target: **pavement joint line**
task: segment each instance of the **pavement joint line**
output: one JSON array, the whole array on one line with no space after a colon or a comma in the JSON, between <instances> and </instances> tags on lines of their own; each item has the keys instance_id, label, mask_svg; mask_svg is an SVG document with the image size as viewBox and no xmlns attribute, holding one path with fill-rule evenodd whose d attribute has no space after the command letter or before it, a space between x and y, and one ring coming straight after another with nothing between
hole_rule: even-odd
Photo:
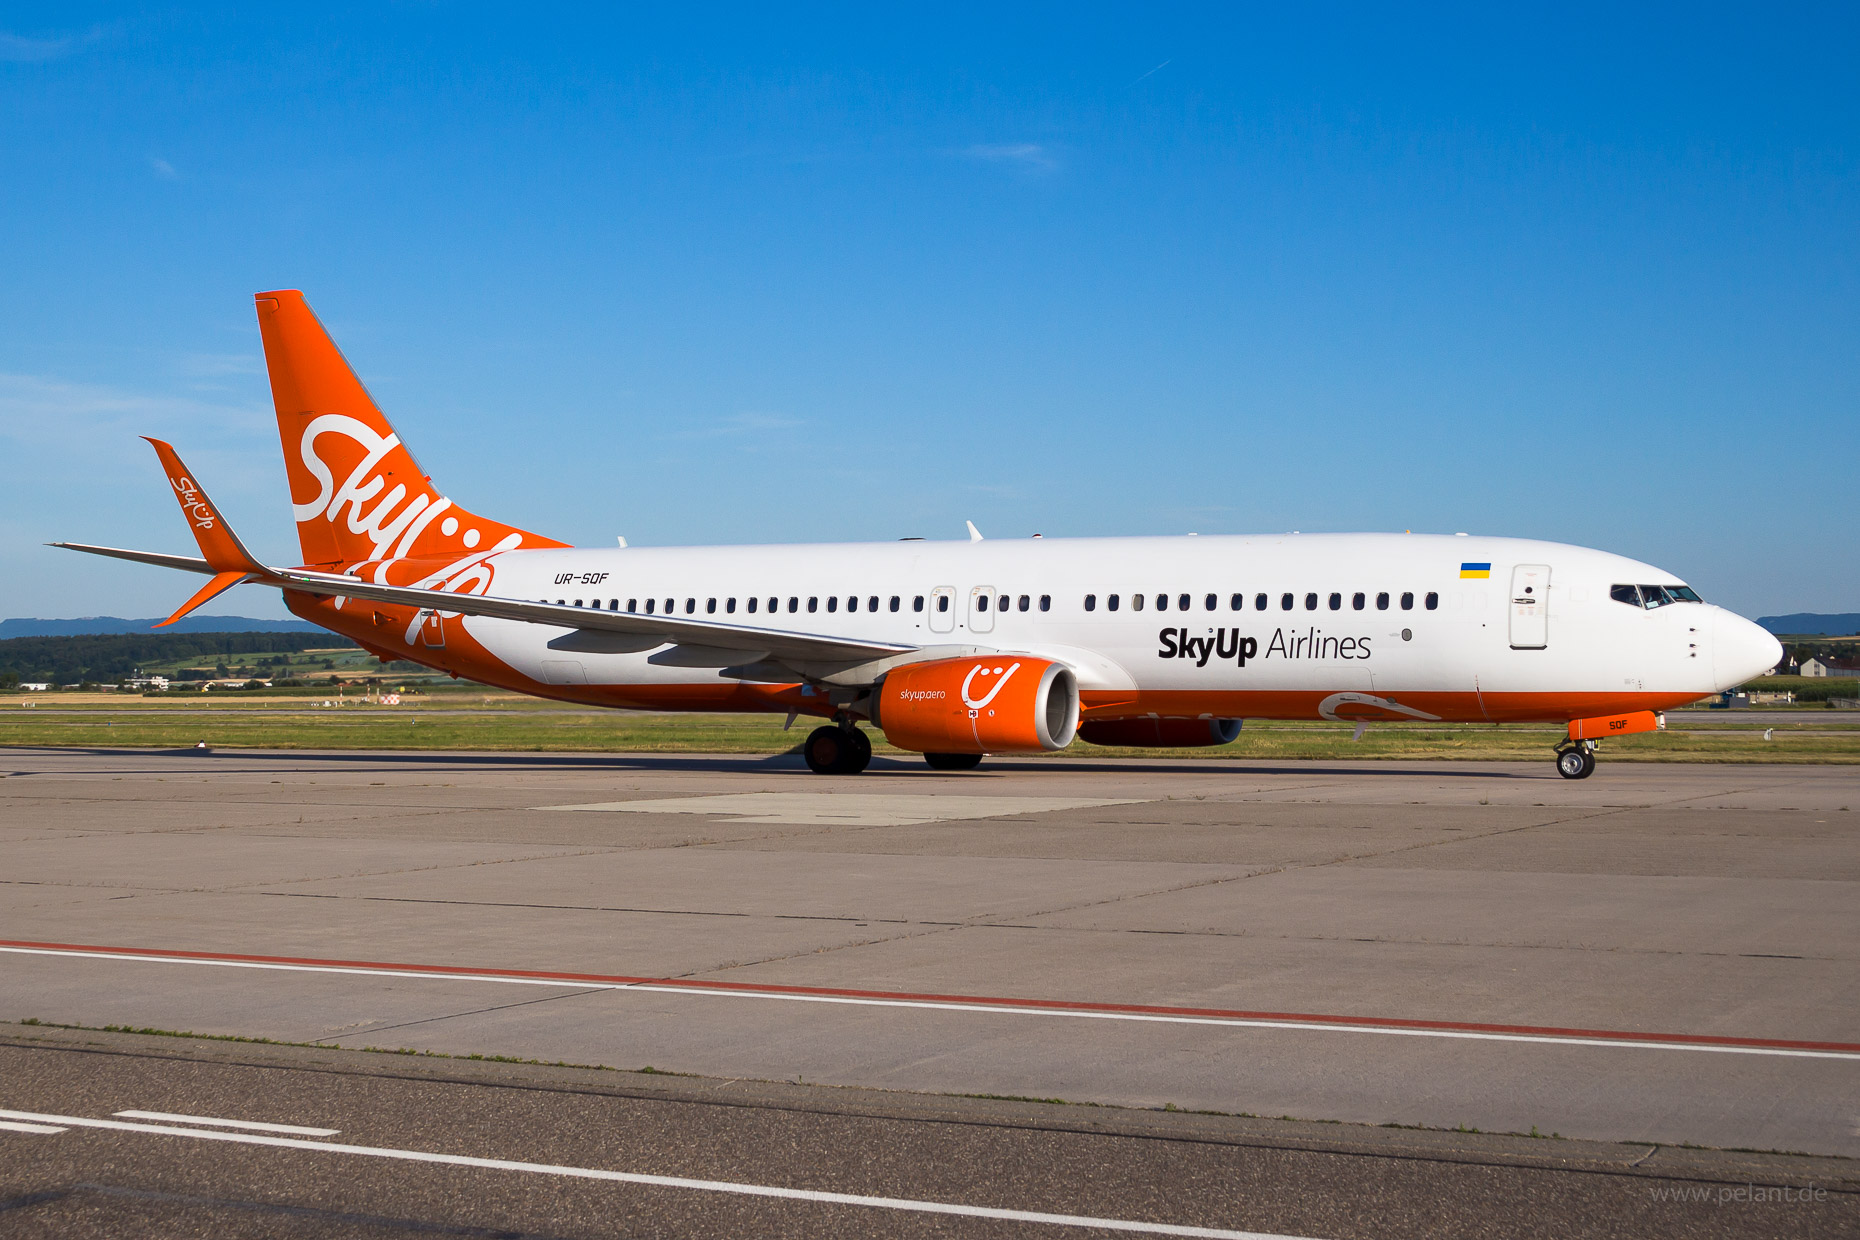
<instances>
[{"instance_id":1,"label":"pavement joint line","mask_svg":"<svg viewBox=\"0 0 1860 1240\"><path fill-rule=\"evenodd\" d=\"M1255 1011L970 995L879 991L688 978L651 977L344 960L0 940L0 953L165 964L559 987L568 990L605 990L978 1013L1079 1018L1134 1022L1439 1038L1443 1039L1755 1055L1771 1057L1860 1061L1860 1043L1746 1037L1729 1035L1662 1033L1386 1017Z\"/></svg>"},{"instance_id":2,"label":"pavement joint line","mask_svg":"<svg viewBox=\"0 0 1860 1240\"><path fill-rule=\"evenodd\" d=\"M48 1114L0 1109L0 1121L121 1131L432 1164L523 1173L819 1203L1133 1233L1225 1240L1307 1240L1281 1234L1035 1211L650 1174L374 1146L357 1145L260 1134Z\"/></svg>"}]
</instances>

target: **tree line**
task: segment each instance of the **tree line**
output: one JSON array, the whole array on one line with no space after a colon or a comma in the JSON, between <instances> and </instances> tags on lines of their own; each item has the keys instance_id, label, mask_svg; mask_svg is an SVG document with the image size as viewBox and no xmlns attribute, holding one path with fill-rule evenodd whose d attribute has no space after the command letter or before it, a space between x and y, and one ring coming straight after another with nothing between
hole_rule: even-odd
<instances>
[{"instance_id":1,"label":"tree line","mask_svg":"<svg viewBox=\"0 0 1860 1240\"><path fill-rule=\"evenodd\" d=\"M228 657L261 654L296 654L308 649L331 649L351 644L331 633L232 632L218 633L89 635L54 637L23 637L0 640L0 685L46 681L57 684L113 683L134 675L142 667L179 662L224 663Z\"/></svg>"}]
</instances>

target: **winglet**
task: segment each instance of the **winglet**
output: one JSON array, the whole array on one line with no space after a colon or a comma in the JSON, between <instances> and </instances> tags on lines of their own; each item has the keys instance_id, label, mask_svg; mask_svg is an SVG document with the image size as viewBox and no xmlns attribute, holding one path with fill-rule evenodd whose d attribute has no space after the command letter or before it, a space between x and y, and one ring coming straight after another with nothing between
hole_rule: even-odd
<instances>
[{"instance_id":1,"label":"winglet","mask_svg":"<svg viewBox=\"0 0 1860 1240\"><path fill-rule=\"evenodd\" d=\"M188 521L204 558L217 574L265 574L267 570L251 554L217 511L204 491L198 486L172 446L164 441L145 437L155 449L185 517Z\"/></svg>"}]
</instances>

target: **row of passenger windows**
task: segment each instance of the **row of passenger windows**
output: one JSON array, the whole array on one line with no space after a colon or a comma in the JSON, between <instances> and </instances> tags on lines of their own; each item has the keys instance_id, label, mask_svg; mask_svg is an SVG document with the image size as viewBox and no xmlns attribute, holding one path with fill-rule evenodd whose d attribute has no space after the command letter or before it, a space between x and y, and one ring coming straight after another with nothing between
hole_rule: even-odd
<instances>
[{"instance_id":1,"label":"row of passenger windows","mask_svg":"<svg viewBox=\"0 0 1860 1240\"><path fill-rule=\"evenodd\" d=\"M626 599L624 610L629 613L658 614L676 614L679 600L669 597L664 599L662 613L657 598L637 599ZM1015 610L1026 613L1034 607L1033 596L1022 594L1017 597L1004 593L999 596L996 610L1004 612ZM939 593L935 598L935 610L941 613L950 611L951 596ZM766 599L766 613L775 614L782 610L782 598L772 595ZM844 607L849 614L861 611L861 597L845 596ZM864 610L875 613L881 610L881 596L865 596ZM759 596L744 600L744 612L755 615L763 601ZM786 611L793 614L802 610L802 600L798 595L786 598ZM805 598L805 610L809 613L819 612L822 600L818 595ZM825 612L834 613L840 610L841 596L827 596L825 600ZM722 599L722 610L726 615L738 612L738 598ZM893 613L901 611L903 598L894 594L883 608ZM687 597L683 602L683 614L697 614L697 598ZM602 600L574 599L572 606L602 608ZM704 614L716 614L719 610L719 598L705 599ZM926 610L926 596L913 597L911 611L920 613ZM1051 595L1040 595L1037 601L1038 609L1043 612L1051 610ZM976 598L976 610L989 610L989 597L984 595ZM606 611L621 611L620 599L606 599ZM557 598L556 605L572 605L565 599Z\"/></svg>"},{"instance_id":2,"label":"row of passenger windows","mask_svg":"<svg viewBox=\"0 0 1860 1240\"><path fill-rule=\"evenodd\" d=\"M626 613L675 614L678 610L677 598L664 598L662 612L658 598L624 600ZM1193 610L1194 595L1157 593L1153 605L1158 612ZM994 609L1000 612L1033 610L1034 596L1002 593L995 598ZM1642 587L1642 591L1667 591L1675 597L1645 604L1651 608L1667 601L1697 601L1697 596L1685 587ZM1278 596L1278 610L1292 611L1298 608L1298 594L1286 591ZM1349 608L1360 612L1369 606L1369 594L1359 591L1349 595ZM1393 606L1394 595L1385 591L1374 595L1374 609L1385 612ZM1253 611L1271 611L1271 595L1263 592L1253 595ZM1329 611L1344 610L1345 593L1329 592L1327 602ZM1237 592L1229 595L1228 610L1246 610L1246 594ZM1305 592L1303 610L1320 610L1320 592ZM1144 611L1150 596L1138 593L1128 596L1132 611ZM1399 594L1399 610L1413 610L1417 599L1414 591ZM1114 593L1104 596L1106 611L1120 611L1124 596ZM1202 599L1204 611L1219 611L1220 595L1208 592ZM946 614L951 608L950 594L934 595L935 611ZM744 599L744 612L755 615L764 602L759 596ZM848 614L861 611L861 596L845 596L844 605ZM865 596L864 609L875 614L881 610L881 596ZM766 599L766 613L775 614L782 610L782 598L772 595ZM1635 592L1635 586L1615 586L1614 597L1619 601L1639 603L1639 598L1624 598L1622 591ZM883 608L894 614L902 610L902 596L892 595ZM1439 593L1426 592L1423 602L1426 611L1438 609ZM824 609L831 614L840 610L841 596L826 596ZM786 598L786 612L795 614L803 608L799 595ZM574 599L572 606L601 609L602 599ZM1099 595L1086 594L1083 601L1084 611L1093 612L1098 609ZM699 600L690 596L683 600L683 614L696 615ZM990 610L990 595L982 594L973 598L976 611ZM721 601L724 614L737 614L738 598L730 597ZM805 610L812 614L820 611L820 596L805 598ZM921 613L926 609L926 596L913 596L911 611ZM1041 612L1051 611L1051 595L1038 595L1037 605ZM719 612L719 598L704 600L705 615ZM606 610L621 611L619 598L606 599ZM570 605L566 599L557 598L557 605Z\"/></svg>"},{"instance_id":3,"label":"row of passenger windows","mask_svg":"<svg viewBox=\"0 0 1860 1240\"><path fill-rule=\"evenodd\" d=\"M1298 605L1298 594L1283 591L1278 597L1279 611L1294 611ZM1369 606L1369 594L1359 591L1348 595L1351 610L1362 611ZM1173 607L1179 611L1193 610L1194 598L1190 593L1173 595ZM1344 610L1346 595L1342 592L1329 592L1327 600L1328 609L1334 611ZM1271 595L1262 591L1253 596L1253 611L1271 610ZM1303 596L1303 609L1309 611L1320 610L1320 592L1306 592ZM1246 595L1236 591L1228 597L1229 611L1245 611ZM1172 604L1172 595L1158 592L1153 598L1156 611L1168 611ZM1387 591L1374 594L1375 610L1389 610L1393 596ZM1208 592L1201 600L1205 611L1219 611L1220 595ZM1150 596L1141 593L1128 596L1131 610L1143 611ZM1404 611L1414 609L1416 596L1412 591L1399 594L1399 608ZM1122 595L1113 593L1104 597L1107 611L1119 611L1122 601ZM1439 597L1437 592L1427 592L1424 597L1425 610L1438 609ZM1088 593L1084 598L1084 609L1089 612L1098 609L1098 595Z\"/></svg>"}]
</instances>

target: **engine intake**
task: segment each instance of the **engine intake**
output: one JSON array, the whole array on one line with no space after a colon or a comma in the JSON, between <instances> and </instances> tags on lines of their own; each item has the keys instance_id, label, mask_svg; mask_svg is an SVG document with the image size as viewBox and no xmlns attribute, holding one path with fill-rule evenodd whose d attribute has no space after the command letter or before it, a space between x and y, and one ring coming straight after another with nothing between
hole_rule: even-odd
<instances>
[{"instance_id":1,"label":"engine intake","mask_svg":"<svg viewBox=\"0 0 1860 1240\"><path fill-rule=\"evenodd\" d=\"M891 670L874 690L872 718L891 744L904 749L930 753L1005 753L1061 750L1071 743L1078 729L1080 705L1076 676L1067 666L1037 657L996 655L947 659L908 665Z\"/></svg>"},{"instance_id":2,"label":"engine intake","mask_svg":"<svg viewBox=\"0 0 1860 1240\"><path fill-rule=\"evenodd\" d=\"M1139 717L1085 721L1078 729L1080 738L1094 745L1136 747L1204 747L1228 744L1238 738L1244 720L1215 718L1170 718L1144 716Z\"/></svg>"}]
</instances>

